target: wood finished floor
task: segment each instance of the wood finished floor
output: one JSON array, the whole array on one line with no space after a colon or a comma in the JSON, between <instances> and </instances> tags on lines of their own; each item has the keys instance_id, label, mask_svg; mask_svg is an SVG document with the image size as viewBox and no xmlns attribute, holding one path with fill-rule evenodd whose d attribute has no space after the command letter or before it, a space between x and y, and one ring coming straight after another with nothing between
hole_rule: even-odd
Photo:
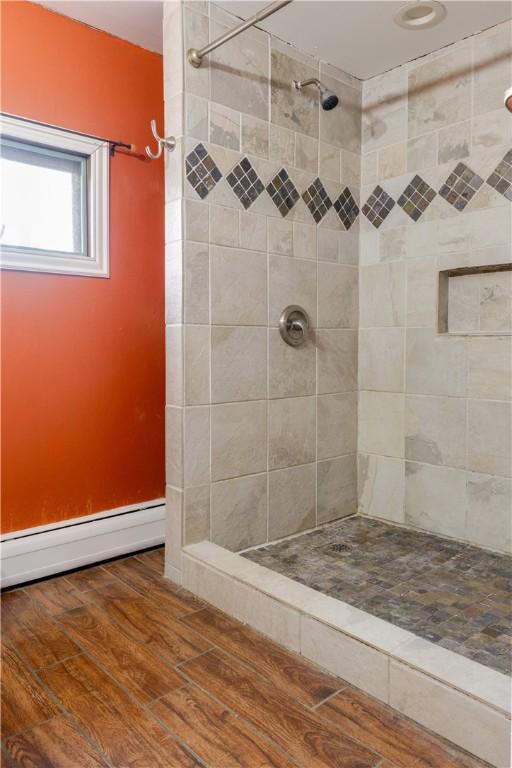
<instances>
[{"instance_id":1,"label":"wood finished floor","mask_svg":"<svg viewBox=\"0 0 512 768\"><path fill-rule=\"evenodd\" d=\"M2 765L29 768L194 768L480 768L485 764L461 752L341 680L326 673L163 579L163 549L159 549L10 591L2 595Z\"/></svg>"}]
</instances>

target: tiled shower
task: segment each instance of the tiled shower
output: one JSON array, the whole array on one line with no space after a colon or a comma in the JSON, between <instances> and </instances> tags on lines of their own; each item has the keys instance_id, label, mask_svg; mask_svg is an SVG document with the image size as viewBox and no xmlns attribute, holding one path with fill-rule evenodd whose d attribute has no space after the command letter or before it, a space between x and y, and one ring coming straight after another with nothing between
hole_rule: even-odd
<instances>
[{"instance_id":1,"label":"tiled shower","mask_svg":"<svg viewBox=\"0 0 512 768\"><path fill-rule=\"evenodd\" d=\"M178 135L178 151L167 158L167 472L171 566L179 570L181 545L208 539L234 552L285 537L357 512L502 551L510 551L510 433L511 271L511 123L502 106L503 91L510 77L510 23L506 23L364 82L253 28L211 55L200 70L183 64L184 49L204 44L237 22L215 4L166 4L166 132ZM303 306L313 327L312 339L300 349L286 346L277 331L280 313L290 303ZM291 80L318 77L340 97L340 106L329 113L320 109L315 91L293 91ZM449 326L439 333L439 272L470 268L449 278ZM480 273L489 264L504 270Z\"/></svg>"},{"instance_id":2,"label":"tiled shower","mask_svg":"<svg viewBox=\"0 0 512 768\"><path fill-rule=\"evenodd\" d=\"M186 62L187 49L202 46L237 25L237 19L213 3L176 1L164 5L165 132L177 136L177 150L166 158L167 517L166 574L204 599L484 759L501 766L507 753L510 652L509 558L512 548L511 452L512 336L512 120L503 107L503 93L512 79L512 23L503 23L363 82L254 27L207 56L198 70ZM287 346L279 333L280 314L292 304L303 308L311 321L310 339L300 347ZM316 89L295 90L291 81L317 78L339 97L339 106L327 112L320 107Z\"/></svg>"}]
</instances>

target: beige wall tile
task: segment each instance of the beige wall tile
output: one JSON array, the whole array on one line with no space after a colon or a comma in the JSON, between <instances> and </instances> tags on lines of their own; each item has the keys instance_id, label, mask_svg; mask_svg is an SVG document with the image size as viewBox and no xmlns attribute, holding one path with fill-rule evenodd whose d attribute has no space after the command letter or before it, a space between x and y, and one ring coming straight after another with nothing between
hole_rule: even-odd
<instances>
[{"instance_id":1,"label":"beige wall tile","mask_svg":"<svg viewBox=\"0 0 512 768\"><path fill-rule=\"evenodd\" d=\"M211 246L211 311L212 323L218 325L267 325L267 255L257 252Z\"/></svg>"},{"instance_id":2,"label":"beige wall tile","mask_svg":"<svg viewBox=\"0 0 512 768\"><path fill-rule=\"evenodd\" d=\"M267 401L254 401L256 402L232 403L213 406L211 413L211 446L212 480L217 480L266 471L267 465Z\"/></svg>"},{"instance_id":3,"label":"beige wall tile","mask_svg":"<svg viewBox=\"0 0 512 768\"><path fill-rule=\"evenodd\" d=\"M184 293L183 302L184 322L191 324L205 324L209 322L209 256L207 243L184 243L183 269L184 273L183 288Z\"/></svg>"},{"instance_id":4,"label":"beige wall tile","mask_svg":"<svg viewBox=\"0 0 512 768\"><path fill-rule=\"evenodd\" d=\"M314 527L316 518L316 501L315 497L316 475L316 465L311 463L306 465L273 471L269 473L269 539L272 540Z\"/></svg>"},{"instance_id":5,"label":"beige wall tile","mask_svg":"<svg viewBox=\"0 0 512 768\"><path fill-rule=\"evenodd\" d=\"M185 394L184 399L186 405L195 405L206 404L210 402L210 327L205 325L184 326L184 353L185 373L184 378Z\"/></svg>"},{"instance_id":6,"label":"beige wall tile","mask_svg":"<svg viewBox=\"0 0 512 768\"><path fill-rule=\"evenodd\" d=\"M378 246L378 261L382 262L395 261L399 261L406 258L406 228L403 226L381 231Z\"/></svg>"},{"instance_id":7,"label":"beige wall tile","mask_svg":"<svg viewBox=\"0 0 512 768\"><path fill-rule=\"evenodd\" d=\"M361 268L360 273L361 288L360 307L360 327L370 327L403 326L405 319L405 264L401 262L390 262Z\"/></svg>"},{"instance_id":8,"label":"beige wall tile","mask_svg":"<svg viewBox=\"0 0 512 768\"><path fill-rule=\"evenodd\" d=\"M379 148L403 141L407 139L407 67L399 67L388 72L365 81L363 85L363 102L364 106L362 124L363 148L365 154Z\"/></svg>"},{"instance_id":9,"label":"beige wall tile","mask_svg":"<svg viewBox=\"0 0 512 768\"><path fill-rule=\"evenodd\" d=\"M465 468L466 448L466 402L464 398L455 398L424 396L410 396L406 397L406 416L405 455L407 459L420 462L461 468Z\"/></svg>"},{"instance_id":10,"label":"beige wall tile","mask_svg":"<svg viewBox=\"0 0 512 768\"><path fill-rule=\"evenodd\" d=\"M462 470L415 463L407 461L405 467L405 523L432 532L461 539L465 538L466 522L466 483L465 472Z\"/></svg>"},{"instance_id":11,"label":"beige wall tile","mask_svg":"<svg viewBox=\"0 0 512 768\"><path fill-rule=\"evenodd\" d=\"M374 151L361 157L361 174L363 186L376 184L378 179L378 152Z\"/></svg>"},{"instance_id":12,"label":"beige wall tile","mask_svg":"<svg viewBox=\"0 0 512 768\"><path fill-rule=\"evenodd\" d=\"M293 256L302 259L316 260L317 256L317 226L306 224L299 222L293 222Z\"/></svg>"},{"instance_id":13,"label":"beige wall tile","mask_svg":"<svg viewBox=\"0 0 512 768\"><path fill-rule=\"evenodd\" d=\"M310 261L289 258L275 255L271 255L269 261L270 266L269 283L269 321L271 326L277 326L283 310L289 305L296 304L303 307L309 315L312 325L316 327L316 264Z\"/></svg>"},{"instance_id":14,"label":"beige wall tile","mask_svg":"<svg viewBox=\"0 0 512 768\"><path fill-rule=\"evenodd\" d=\"M357 479L356 454L318 462L317 471L317 523L320 524L353 514L357 511Z\"/></svg>"},{"instance_id":15,"label":"beige wall tile","mask_svg":"<svg viewBox=\"0 0 512 768\"><path fill-rule=\"evenodd\" d=\"M266 251L267 247L267 220L265 216L240 210L239 215L239 230L240 246L245 249L262 251Z\"/></svg>"},{"instance_id":16,"label":"beige wall tile","mask_svg":"<svg viewBox=\"0 0 512 768\"><path fill-rule=\"evenodd\" d=\"M354 391L357 387L357 361L358 357L357 342L357 331L347 330L323 330L315 332L315 341L317 350L318 394Z\"/></svg>"},{"instance_id":17,"label":"beige wall tile","mask_svg":"<svg viewBox=\"0 0 512 768\"><path fill-rule=\"evenodd\" d=\"M467 513L467 538L481 546L508 553L512 552L512 479L497 476L468 472L467 477L468 508Z\"/></svg>"},{"instance_id":18,"label":"beige wall tile","mask_svg":"<svg viewBox=\"0 0 512 768\"><path fill-rule=\"evenodd\" d=\"M166 325L174 325L183 323L183 307L185 299L184 295L183 274L185 267L185 257L184 253L185 247L183 241L178 241L171 243L167 243L165 247L165 319Z\"/></svg>"},{"instance_id":19,"label":"beige wall tile","mask_svg":"<svg viewBox=\"0 0 512 768\"><path fill-rule=\"evenodd\" d=\"M236 209L220 206L210 205L210 244L229 246L235 247L239 245L239 230L238 225L239 213Z\"/></svg>"},{"instance_id":20,"label":"beige wall tile","mask_svg":"<svg viewBox=\"0 0 512 768\"><path fill-rule=\"evenodd\" d=\"M191 47L201 48L209 43L209 22L208 17L193 11L188 7L183 10L184 30L184 47L186 51ZM197 95L207 99L209 95L210 69L209 67L196 68L185 65L184 69L185 81L185 92Z\"/></svg>"},{"instance_id":21,"label":"beige wall tile","mask_svg":"<svg viewBox=\"0 0 512 768\"><path fill-rule=\"evenodd\" d=\"M360 389L394 392L404 392L404 349L405 337L404 330L400 328L384 328L382 329L367 329L359 331L359 385Z\"/></svg>"},{"instance_id":22,"label":"beige wall tile","mask_svg":"<svg viewBox=\"0 0 512 768\"><path fill-rule=\"evenodd\" d=\"M323 262L318 262L318 328L356 328L358 311L358 272L354 267Z\"/></svg>"},{"instance_id":23,"label":"beige wall tile","mask_svg":"<svg viewBox=\"0 0 512 768\"><path fill-rule=\"evenodd\" d=\"M324 73L322 80L327 88L333 91L339 98L342 109L338 108L334 111L326 111L320 108L320 138L322 142L337 146L355 153L361 153L361 109L362 95L360 89L352 87Z\"/></svg>"},{"instance_id":24,"label":"beige wall tile","mask_svg":"<svg viewBox=\"0 0 512 768\"><path fill-rule=\"evenodd\" d=\"M438 273L433 259L416 259L408 262L406 266L406 322L407 326L419 327L423 326L433 329L436 321Z\"/></svg>"},{"instance_id":25,"label":"beige wall tile","mask_svg":"<svg viewBox=\"0 0 512 768\"><path fill-rule=\"evenodd\" d=\"M405 406L403 394L386 392L366 391L360 391L359 396L358 427L359 437L358 448L361 452L403 458L404 454L404 414Z\"/></svg>"},{"instance_id":26,"label":"beige wall tile","mask_svg":"<svg viewBox=\"0 0 512 768\"><path fill-rule=\"evenodd\" d=\"M479 330L485 332L498 332L503 331L508 332L512 331L512 272L503 271L503 272L484 273L479 276Z\"/></svg>"},{"instance_id":27,"label":"beige wall tile","mask_svg":"<svg viewBox=\"0 0 512 768\"><path fill-rule=\"evenodd\" d=\"M507 476L511 475L511 431L512 407L511 403L483 400L468 400L468 442L467 465L469 469L480 472Z\"/></svg>"},{"instance_id":28,"label":"beige wall tile","mask_svg":"<svg viewBox=\"0 0 512 768\"><path fill-rule=\"evenodd\" d=\"M188 407L183 410L184 478L184 487L203 485L210 482L210 406L199 406L197 407Z\"/></svg>"},{"instance_id":29,"label":"beige wall tile","mask_svg":"<svg viewBox=\"0 0 512 768\"><path fill-rule=\"evenodd\" d=\"M268 246L269 252L286 256L290 256L294 255L293 248L293 226L291 221L275 218L268 218Z\"/></svg>"},{"instance_id":30,"label":"beige wall tile","mask_svg":"<svg viewBox=\"0 0 512 768\"><path fill-rule=\"evenodd\" d=\"M407 148L406 142L392 145L388 147L381 149L379 153L379 180L383 180L402 175L406 172Z\"/></svg>"},{"instance_id":31,"label":"beige wall tile","mask_svg":"<svg viewBox=\"0 0 512 768\"><path fill-rule=\"evenodd\" d=\"M456 123L470 117L471 93L472 80L471 75L472 62L471 43L469 42L431 61L418 65L413 64L408 79L409 106L408 115L409 138Z\"/></svg>"},{"instance_id":32,"label":"beige wall tile","mask_svg":"<svg viewBox=\"0 0 512 768\"><path fill-rule=\"evenodd\" d=\"M260 474L217 482L212 485L212 541L232 551L236 551L260 544L267 540L267 474Z\"/></svg>"},{"instance_id":33,"label":"beige wall tile","mask_svg":"<svg viewBox=\"0 0 512 768\"><path fill-rule=\"evenodd\" d=\"M184 544L190 544L206 540L210 540L210 484L204 486L189 488L185 490L183 503L184 513Z\"/></svg>"},{"instance_id":34,"label":"beige wall tile","mask_svg":"<svg viewBox=\"0 0 512 768\"><path fill-rule=\"evenodd\" d=\"M223 105L210 102L209 117L209 139L211 143L219 145L238 151L240 150L241 120L240 112L224 107Z\"/></svg>"},{"instance_id":35,"label":"beige wall tile","mask_svg":"<svg viewBox=\"0 0 512 768\"><path fill-rule=\"evenodd\" d=\"M318 252L318 261L338 262L339 258L339 245L340 233L334 230L321 228L318 228L317 232Z\"/></svg>"},{"instance_id":36,"label":"beige wall tile","mask_svg":"<svg viewBox=\"0 0 512 768\"><path fill-rule=\"evenodd\" d=\"M318 69L290 57L274 49L271 53L271 119L273 123L293 131L297 130L312 137L318 137L318 97L316 88L309 88L299 91L291 87L292 80L303 80L318 77Z\"/></svg>"},{"instance_id":37,"label":"beige wall tile","mask_svg":"<svg viewBox=\"0 0 512 768\"><path fill-rule=\"evenodd\" d=\"M336 147L332 145L321 142L319 144L319 172L320 178L330 179L334 181L340 182L341 178L340 174L341 164L340 150Z\"/></svg>"},{"instance_id":38,"label":"beige wall tile","mask_svg":"<svg viewBox=\"0 0 512 768\"><path fill-rule=\"evenodd\" d=\"M215 102L266 121L269 114L268 89L269 63L268 54L268 41L265 35L256 39L246 34L232 40L228 46L222 46L210 55L211 68L211 99ZM213 22L211 32L213 38L223 34L229 29L226 25ZM187 71L194 68L187 66Z\"/></svg>"},{"instance_id":39,"label":"beige wall tile","mask_svg":"<svg viewBox=\"0 0 512 768\"><path fill-rule=\"evenodd\" d=\"M510 741L509 736L510 722L507 718L481 703L406 666L392 661L390 666L389 691L389 704L395 709L472 753L497 766L508 765L510 761Z\"/></svg>"},{"instance_id":40,"label":"beige wall tile","mask_svg":"<svg viewBox=\"0 0 512 768\"><path fill-rule=\"evenodd\" d=\"M295 139L295 167L318 175L319 157L318 140L296 132Z\"/></svg>"},{"instance_id":41,"label":"beige wall tile","mask_svg":"<svg viewBox=\"0 0 512 768\"><path fill-rule=\"evenodd\" d=\"M341 154L342 168L341 176L342 184L350 186L352 188L356 195L358 195L361 184L361 158L359 150L355 151L351 151L347 149L343 149Z\"/></svg>"},{"instance_id":42,"label":"beige wall tile","mask_svg":"<svg viewBox=\"0 0 512 768\"><path fill-rule=\"evenodd\" d=\"M479 327L480 297L478 276L472 275L464 275L449 278L448 287L448 330L450 333L465 332L473 332L478 331Z\"/></svg>"},{"instance_id":43,"label":"beige wall tile","mask_svg":"<svg viewBox=\"0 0 512 768\"><path fill-rule=\"evenodd\" d=\"M403 460L384 456L378 456L359 453L358 458L358 488L359 510L362 514L404 524L405 464Z\"/></svg>"},{"instance_id":44,"label":"beige wall tile","mask_svg":"<svg viewBox=\"0 0 512 768\"><path fill-rule=\"evenodd\" d=\"M512 397L512 337L492 338L486 337L484 338L469 338L467 344L467 391L468 397L507 400Z\"/></svg>"},{"instance_id":45,"label":"beige wall tile","mask_svg":"<svg viewBox=\"0 0 512 768\"><path fill-rule=\"evenodd\" d=\"M473 114L483 114L495 109L502 108L503 94L506 88L510 87L511 70L510 61L511 40L512 34L509 22L491 28L472 38L474 58Z\"/></svg>"},{"instance_id":46,"label":"beige wall tile","mask_svg":"<svg viewBox=\"0 0 512 768\"><path fill-rule=\"evenodd\" d=\"M166 403L170 405L182 405L184 400L183 373L184 364L183 341L183 326L179 325L167 325L165 334L166 346Z\"/></svg>"},{"instance_id":47,"label":"beige wall tile","mask_svg":"<svg viewBox=\"0 0 512 768\"><path fill-rule=\"evenodd\" d=\"M320 395L318 401L317 447L318 459L323 459L357 452L357 393L353 392L348 393Z\"/></svg>"},{"instance_id":48,"label":"beige wall tile","mask_svg":"<svg viewBox=\"0 0 512 768\"><path fill-rule=\"evenodd\" d=\"M223 402L264 399L267 395L267 331L263 328L237 327L213 327L212 332L212 402Z\"/></svg>"},{"instance_id":49,"label":"beige wall tile","mask_svg":"<svg viewBox=\"0 0 512 768\"><path fill-rule=\"evenodd\" d=\"M407 143L407 172L420 172L432 168L437 165L438 159L438 134L435 132L411 139Z\"/></svg>"},{"instance_id":50,"label":"beige wall tile","mask_svg":"<svg viewBox=\"0 0 512 768\"><path fill-rule=\"evenodd\" d=\"M468 120L440 130L438 137L439 142L438 155L439 166L445 163L455 163L469 157L471 143L470 132L471 122Z\"/></svg>"},{"instance_id":51,"label":"beige wall tile","mask_svg":"<svg viewBox=\"0 0 512 768\"><path fill-rule=\"evenodd\" d=\"M406 391L410 393L461 396L465 394L466 377L465 364L465 338L449 338L437 337L431 329L413 328L407 330L406 371Z\"/></svg>"},{"instance_id":52,"label":"beige wall tile","mask_svg":"<svg viewBox=\"0 0 512 768\"><path fill-rule=\"evenodd\" d=\"M269 156L270 160L275 161L285 167L293 166L294 160L295 134L290 130L271 123L269 127Z\"/></svg>"},{"instance_id":53,"label":"beige wall tile","mask_svg":"<svg viewBox=\"0 0 512 768\"><path fill-rule=\"evenodd\" d=\"M362 690L387 702L388 694L388 657L367 645L349 637L341 632L309 617L303 615L301 627L301 653L307 658Z\"/></svg>"},{"instance_id":54,"label":"beige wall tile","mask_svg":"<svg viewBox=\"0 0 512 768\"><path fill-rule=\"evenodd\" d=\"M208 100L197 97L192 94L188 94L185 99L186 105L186 131L187 135L204 141L208 141ZM166 125L169 134L175 135L176 131L169 130Z\"/></svg>"},{"instance_id":55,"label":"beige wall tile","mask_svg":"<svg viewBox=\"0 0 512 768\"><path fill-rule=\"evenodd\" d=\"M268 122L256 119L246 114L242 114L241 119L242 152L257 155L261 157L268 158L269 150L269 127Z\"/></svg>"},{"instance_id":56,"label":"beige wall tile","mask_svg":"<svg viewBox=\"0 0 512 768\"><path fill-rule=\"evenodd\" d=\"M287 467L299 464L304 464L314 461L316 456L316 397L299 397L295 398L272 399L269 403L269 469L275 469Z\"/></svg>"},{"instance_id":57,"label":"beige wall tile","mask_svg":"<svg viewBox=\"0 0 512 768\"><path fill-rule=\"evenodd\" d=\"M207 203L191 200L186 200L184 206L184 233L187 240L199 242L209 242L209 218L208 211L209 207Z\"/></svg>"},{"instance_id":58,"label":"beige wall tile","mask_svg":"<svg viewBox=\"0 0 512 768\"><path fill-rule=\"evenodd\" d=\"M278 329L269 329L269 398L292 397L316 394L316 352L314 344L311 340L299 347L292 347L284 342Z\"/></svg>"},{"instance_id":59,"label":"beige wall tile","mask_svg":"<svg viewBox=\"0 0 512 768\"><path fill-rule=\"evenodd\" d=\"M183 408L170 406L166 406L165 413L166 443L166 484L179 488L183 488Z\"/></svg>"}]
</instances>

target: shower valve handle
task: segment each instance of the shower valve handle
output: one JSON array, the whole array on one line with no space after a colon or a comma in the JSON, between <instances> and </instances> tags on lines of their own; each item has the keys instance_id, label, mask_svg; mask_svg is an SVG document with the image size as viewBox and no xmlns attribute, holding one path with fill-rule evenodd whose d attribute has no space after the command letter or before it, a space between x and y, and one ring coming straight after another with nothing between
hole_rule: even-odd
<instances>
[{"instance_id":1,"label":"shower valve handle","mask_svg":"<svg viewBox=\"0 0 512 768\"><path fill-rule=\"evenodd\" d=\"M305 343L309 336L309 329L310 325L308 316L304 309L296 305L291 305L286 307L281 316L279 325L281 336L285 342L291 346L299 346Z\"/></svg>"}]
</instances>

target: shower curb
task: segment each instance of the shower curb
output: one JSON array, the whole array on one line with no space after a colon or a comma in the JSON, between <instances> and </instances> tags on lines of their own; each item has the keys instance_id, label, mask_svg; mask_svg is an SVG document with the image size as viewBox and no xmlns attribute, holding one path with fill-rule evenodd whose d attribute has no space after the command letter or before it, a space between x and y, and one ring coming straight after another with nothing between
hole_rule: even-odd
<instances>
[{"instance_id":1,"label":"shower curb","mask_svg":"<svg viewBox=\"0 0 512 768\"><path fill-rule=\"evenodd\" d=\"M392 624L317 591L209 542L203 542L185 547L182 552L182 586L204 600L376 698L458 746L499 768L510 766L510 727L511 679L507 676L423 639ZM166 575L174 581L176 574L166 571Z\"/></svg>"}]
</instances>

